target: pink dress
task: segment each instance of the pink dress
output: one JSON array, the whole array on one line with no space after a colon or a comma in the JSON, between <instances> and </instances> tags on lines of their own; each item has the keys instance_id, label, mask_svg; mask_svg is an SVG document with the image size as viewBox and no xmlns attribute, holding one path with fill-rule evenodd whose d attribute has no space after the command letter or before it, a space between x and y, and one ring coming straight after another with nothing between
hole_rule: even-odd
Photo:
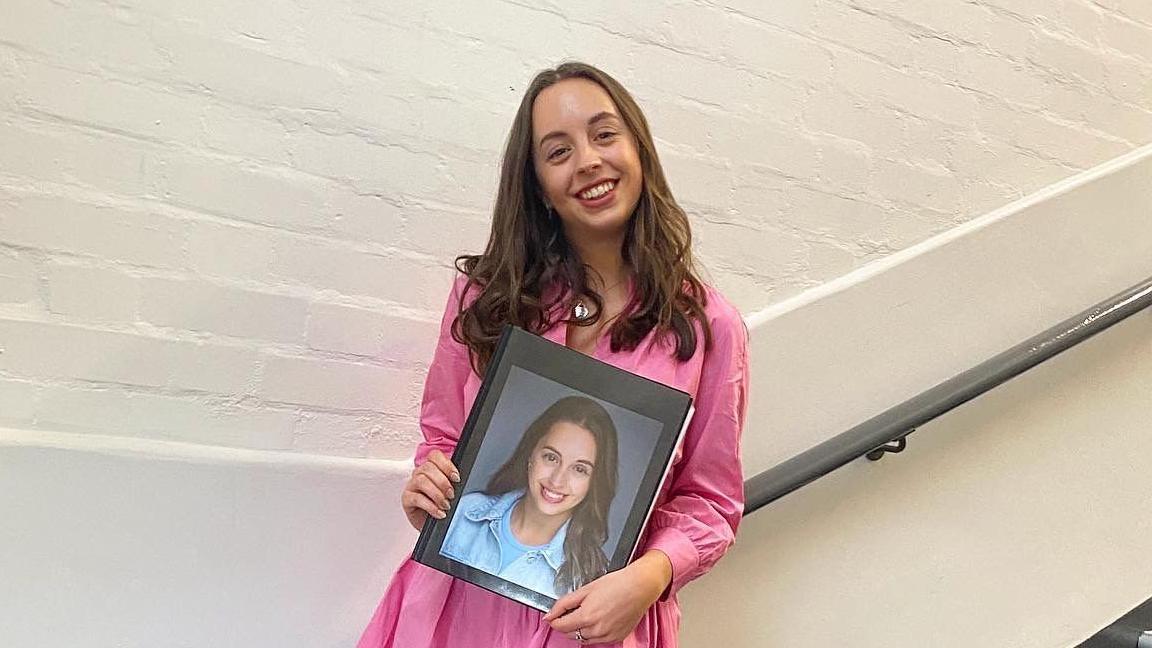
<instances>
[{"instance_id":1,"label":"pink dress","mask_svg":"<svg viewBox=\"0 0 1152 648\"><path fill-rule=\"evenodd\" d=\"M713 346L705 353L702 337L692 358L681 364L651 333L634 351L611 352L607 335L600 340L593 357L692 394L696 410L636 553L637 557L655 548L668 556L673 568L673 580L660 599L649 609L632 634L621 643L608 645L629 648L676 648L680 614L676 593L683 585L708 571L732 544L743 509L743 480L739 454L739 440L745 412L748 378L746 331L739 312L709 287L706 311L712 328ZM358 644L358 648L565 648L580 645L564 634L553 631L540 612L409 560L402 563ZM427 377L421 413L423 439L414 458L418 465L436 448L450 457L480 385L480 378L471 371L466 347L452 340L450 329L465 280L458 277L442 319L438 345ZM555 324L543 336L564 345L567 324Z\"/></svg>"}]
</instances>

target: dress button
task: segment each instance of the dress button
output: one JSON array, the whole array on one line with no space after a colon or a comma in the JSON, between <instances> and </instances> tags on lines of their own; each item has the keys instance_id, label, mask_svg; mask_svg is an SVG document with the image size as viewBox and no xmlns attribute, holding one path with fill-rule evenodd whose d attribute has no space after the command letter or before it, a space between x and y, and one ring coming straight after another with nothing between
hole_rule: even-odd
<instances>
[{"instance_id":1,"label":"dress button","mask_svg":"<svg viewBox=\"0 0 1152 648\"><path fill-rule=\"evenodd\" d=\"M534 563L536 559L536 555L532 554L527 557L527 562L530 564Z\"/></svg>"}]
</instances>

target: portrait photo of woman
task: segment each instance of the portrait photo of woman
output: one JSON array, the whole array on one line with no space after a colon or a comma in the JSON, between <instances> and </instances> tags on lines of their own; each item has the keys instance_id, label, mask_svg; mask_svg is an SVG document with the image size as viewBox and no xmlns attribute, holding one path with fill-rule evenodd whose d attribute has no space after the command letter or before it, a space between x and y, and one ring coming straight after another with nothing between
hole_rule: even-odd
<instances>
[{"instance_id":1,"label":"portrait photo of woman","mask_svg":"<svg viewBox=\"0 0 1152 648\"><path fill-rule=\"evenodd\" d=\"M441 549L441 555L556 599L604 575L609 562L603 547L608 539L610 509L618 487L618 437L614 420L600 403L585 396L565 396L552 404L531 422L510 456L491 477L483 489L462 495Z\"/></svg>"}]
</instances>

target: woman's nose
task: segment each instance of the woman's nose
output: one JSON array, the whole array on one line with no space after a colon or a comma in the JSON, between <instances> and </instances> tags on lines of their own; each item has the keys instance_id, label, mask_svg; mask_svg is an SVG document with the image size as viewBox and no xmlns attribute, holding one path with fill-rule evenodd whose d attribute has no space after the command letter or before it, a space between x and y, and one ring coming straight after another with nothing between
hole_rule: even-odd
<instances>
[{"instance_id":1,"label":"woman's nose","mask_svg":"<svg viewBox=\"0 0 1152 648\"><path fill-rule=\"evenodd\" d=\"M565 487L567 484L567 473L562 466L554 466L549 477L549 483L558 487Z\"/></svg>"},{"instance_id":2,"label":"woman's nose","mask_svg":"<svg viewBox=\"0 0 1152 648\"><path fill-rule=\"evenodd\" d=\"M578 172L588 172L597 169L601 166L601 159L597 151L592 146L585 146L581 148L578 167Z\"/></svg>"}]
</instances>

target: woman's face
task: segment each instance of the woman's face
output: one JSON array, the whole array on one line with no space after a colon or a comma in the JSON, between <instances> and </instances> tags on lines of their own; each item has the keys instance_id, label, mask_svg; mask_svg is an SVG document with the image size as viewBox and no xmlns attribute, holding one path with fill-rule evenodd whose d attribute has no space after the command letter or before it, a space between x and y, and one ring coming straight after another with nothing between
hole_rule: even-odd
<instances>
[{"instance_id":1,"label":"woman's face","mask_svg":"<svg viewBox=\"0 0 1152 648\"><path fill-rule=\"evenodd\" d=\"M596 442L592 432L574 423L562 421L553 424L550 430L537 442L529 461L527 491L529 496L527 502L545 516L570 515L573 508L580 504L588 493L595 468Z\"/></svg>"},{"instance_id":2,"label":"woman's face","mask_svg":"<svg viewBox=\"0 0 1152 648\"><path fill-rule=\"evenodd\" d=\"M547 201L559 216L567 237L576 244L608 238L622 241L643 185L643 176L633 134L626 127L609 95L597 83L578 78L563 80L543 90L533 103L533 157L536 174Z\"/></svg>"}]
</instances>

